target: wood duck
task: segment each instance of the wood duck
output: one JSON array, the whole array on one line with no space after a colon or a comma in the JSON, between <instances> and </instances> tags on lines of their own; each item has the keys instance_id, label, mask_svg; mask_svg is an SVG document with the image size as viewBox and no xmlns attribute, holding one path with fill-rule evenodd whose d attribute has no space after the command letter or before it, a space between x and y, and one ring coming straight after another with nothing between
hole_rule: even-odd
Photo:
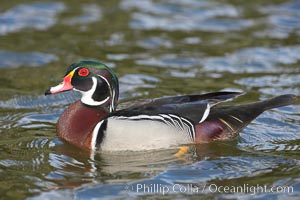
<instances>
[{"instance_id":1,"label":"wood duck","mask_svg":"<svg viewBox=\"0 0 300 200\"><path fill-rule=\"evenodd\" d=\"M229 100L242 94L239 92L220 92L159 98L123 109L117 110L118 97L119 91L118 79L115 73L108 67L102 63L94 61L80 61L69 66L63 80L59 85L50 88L46 90L45 95L53 94L71 90L79 91L82 95L81 99L73 103L63 112L58 121L57 126L57 132L59 136L75 146L86 149L107 151L126 150L146 150L171 147L195 143L204 143L216 140L222 140L235 137L240 131L259 115L266 110L291 104L295 102L297 96L288 94L279 96L263 101L240 105L228 106L221 106L216 104Z\"/></svg>"}]
</instances>

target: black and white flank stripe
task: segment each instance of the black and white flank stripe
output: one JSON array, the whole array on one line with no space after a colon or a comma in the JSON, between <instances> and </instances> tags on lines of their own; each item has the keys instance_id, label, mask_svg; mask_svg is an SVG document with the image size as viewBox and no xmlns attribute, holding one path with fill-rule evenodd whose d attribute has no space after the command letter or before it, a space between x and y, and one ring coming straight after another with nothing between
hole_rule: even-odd
<instances>
[{"instance_id":1,"label":"black and white flank stripe","mask_svg":"<svg viewBox=\"0 0 300 200\"><path fill-rule=\"evenodd\" d=\"M93 149L98 149L102 148L102 143L105 139L107 142L106 137L109 136L111 130L107 129L107 124L113 121L123 121L130 126L134 125L131 123L141 123L145 124L144 128L137 131L141 134L153 134L153 132L148 132L151 127L147 127L150 122L155 122L157 123L151 123L153 127L154 124L158 127L164 126L169 128L167 129L172 130L174 135L178 134L178 138L186 138L181 141L186 141L183 143L193 143L195 140L195 131L193 123L189 120L183 117L178 116L173 114L159 114L157 115L147 115L125 116L112 116L99 122L96 126L93 132L93 136L91 145ZM128 134L125 128L125 132L119 132L118 135L123 136L121 135ZM162 131L161 134L167 134ZM118 127L112 127L114 129ZM151 141L148 142L151 143ZM155 139L157 138L152 138Z\"/></svg>"},{"instance_id":2,"label":"black and white flank stripe","mask_svg":"<svg viewBox=\"0 0 300 200\"><path fill-rule=\"evenodd\" d=\"M124 116L114 116L113 118L128 120L146 120L159 121L165 124L178 130L178 131L182 131L185 132L192 142L193 141L195 140L195 132L193 124L189 120L179 116L172 114L159 114L157 115L146 115L128 116L130 117Z\"/></svg>"}]
</instances>

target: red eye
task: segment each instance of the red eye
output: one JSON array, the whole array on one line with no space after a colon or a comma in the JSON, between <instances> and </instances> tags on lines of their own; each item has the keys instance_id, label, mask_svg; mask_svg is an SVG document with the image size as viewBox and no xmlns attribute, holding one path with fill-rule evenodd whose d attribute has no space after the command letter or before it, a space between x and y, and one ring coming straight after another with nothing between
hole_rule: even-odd
<instances>
[{"instance_id":1,"label":"red eye","mask_svg":"<svg viewBox=\"0 0 300 200\"><path fill-rule=\"evenodd\" d=\"M81 68L78 72L79 77L80 76L83 76L84 77L89 75L89 70L86 68Z\"/></svg>"}]
</instances>

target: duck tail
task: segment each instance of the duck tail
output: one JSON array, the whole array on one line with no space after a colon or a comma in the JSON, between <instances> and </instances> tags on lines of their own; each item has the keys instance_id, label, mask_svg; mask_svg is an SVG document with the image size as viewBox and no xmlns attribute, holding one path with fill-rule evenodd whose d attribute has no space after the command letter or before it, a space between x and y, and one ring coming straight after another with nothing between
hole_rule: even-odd
<instances>
[{"instance_id":1,"label":"duck tail","mask_svg":"<svg viewBox=\"0 0 300 200\"><path fill-rule=\"evenodd\" d=\"M286 95L281 95L261 102L261 109L262 107L264 111L267 110L278 107L290 105L295 103L297 99L297 97L296 95L288 94L284 94Z\"/></svg>"},{"instance_id":2,"label":"duck tail","mask_svg":"<svg viewBox=\"0 0 300 200\"><path fill-rule=\"evenodd\" d=\"M196 126L196 142L200 143L210 141L216 139L226 139L231 138L235 136L254 119L258 116L263 112L270 109L288 105L296 103L297 96L289 94L285 94L287 95L282 95L269 99L262 101L252 103L233 106L217 106L212 108L210 114L206 120Z\"/></svg>"}]
</instances>

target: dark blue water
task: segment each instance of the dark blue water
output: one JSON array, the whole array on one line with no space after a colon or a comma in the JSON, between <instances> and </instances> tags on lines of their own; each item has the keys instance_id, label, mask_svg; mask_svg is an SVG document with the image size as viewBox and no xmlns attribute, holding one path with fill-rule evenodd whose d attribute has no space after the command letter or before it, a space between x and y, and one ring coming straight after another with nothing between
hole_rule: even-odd
<instances>
[{"instance_id":1,"label":"dark blue water","mask_svg":"<svg viewBox=\"0 0 300 200\"><path fill-rule=\"evenodd\" d=\"M118 0L105 2L51 1L47 2L27 1L5 1L1 3L0 12L0 185L1 198L7 199L182 199L300 199L300 112L299 99L296 104L272 110L264 113L243 130L237 138L231 141L222 141L194 146L188 153L179 159L173 156L177 151L173 149L139 152L117 152L109 153L97 152L93 155L69 145L56 136L55 124L58 118L68 104L79 98L78 93L72 92L47 97L43 96L44 90L60 81L68 65L82 59L100 60L114 69L120 80L120 96L122 102L164 96L209 92L223 90L246 91L245 95L238 98L232 103L244 103L260 100L287 93L300 95L300 1L295 0L240 1L227 0L223 1L182 0L163 1L145 0L141 1L127 0Z\"/></svg>"}]
</instances>

